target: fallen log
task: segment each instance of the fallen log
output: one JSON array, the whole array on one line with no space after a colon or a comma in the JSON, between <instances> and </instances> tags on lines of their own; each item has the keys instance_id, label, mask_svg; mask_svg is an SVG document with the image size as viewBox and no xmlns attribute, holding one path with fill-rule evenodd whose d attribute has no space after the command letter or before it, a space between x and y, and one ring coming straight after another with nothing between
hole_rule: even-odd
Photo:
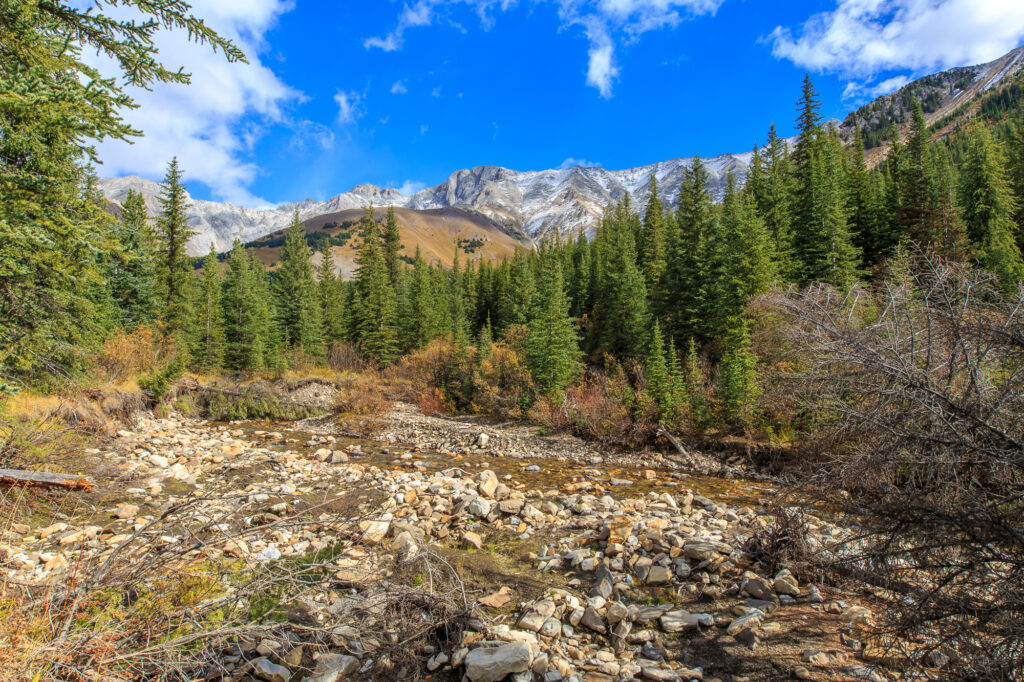
<instances>
[{"instance_id":1,"label":"fallen log","mask_svg":"<svg viewBox=\"0 0 1024 682\"><path fill-rule=\"evenodd\" d=\"M48 489L59 488L61 489L91 491L94 485L92 479L86 476L0 468L0 486L6 487L11 486L41 487Z\"/></svg>"},{"instance_id":2,"label":"fallen log","mask_svg":"<svg viewBox=\"0 0 1024 682\"><path fill-rule=\"evenodd\" d=\"M689 454L679 441L673 436L663 424L659 424L659 431L658 435L664 436L676 449L681 455L689 457Z\"/></svg>"}]
</instances>

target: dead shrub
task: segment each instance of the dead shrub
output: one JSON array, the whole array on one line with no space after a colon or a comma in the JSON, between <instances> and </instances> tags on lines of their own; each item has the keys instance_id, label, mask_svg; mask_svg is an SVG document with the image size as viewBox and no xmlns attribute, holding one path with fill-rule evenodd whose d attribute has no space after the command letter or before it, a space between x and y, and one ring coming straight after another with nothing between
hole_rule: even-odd
<instances>
[{"instance_id":1,"label":"dead shrub","mask_svg":"<svg viewBox=\"0 0 1024 682\"><path fill-rule=\"evenodd\" d=\"M416 403L422 413L428 416L444 416L448 411L446 407L444 397L439 389L433 387L429 387L417 393Z\"/></svg>"},{"instance_id":2,"label":"dead shrub","mask_svg":"<svg viewBox=\"0 0 1024 682\"><path fill-rule=\"evenodd\" d=\"M381 415L391 411L393 404L387 397L383 389L383 380L379 372L368 371L362 374L347 374L339 380L339 389L333 403L333 409L335 413L360 416Z\"/></svg>"},{"instance_id":3,"label":"dead shrub","mask_svg":"<svg viewBox=\"0 0 1024 682\"><path fill-rule=\"evenodd\" d=\"M157 366L170 350L164 337L156 332L149 326L139 328L129 333L119 330L104 343L102 350L95 360L95 365L104 376L111 381L117 381L139 375Z\"/></svg>"},{"instance_id":4,"label":"dead shrub","mask_svg":"<svg viewBox=\"0 0 1024 682\"><path fill-rule=\"evenodd\" d=\"M477 385L475 379L476 355L478 350L474 347L456 344L452 337L435 339L424 348L408 354L399 361L394 370L394 376L409 383L413 390L425 390L432 387L441 391L447 404L454 410L464 410L472 407Z\"/></svg>"},{"instance_id":5,"label":"dead shrub","mask_svg":"<svg viewBox=\"0 0 1024 682\"><path fill-rule=\"evenodd\" d=\"M638 392L627 378L625 370L612 361L607 363L608 369L605 373L587 376L569 388L560 408L573 433L583 438L605 443L633 447L649 443L655 438L658 427L657 422L653 417L653 406L645 404Z\"/></svg>"},{"instance_id":6,"label":"dead shrub","mask_svg":"<svg viewBox=\"0 0 1024 682\"><path fill-rule=\"evenodd\" d=\"M374 363L364 358L355 347L348 343L334 342L329 347L326 357L328 366L336 372L349 372L358 373L375 367Z\"/></svg>"},{"instance_id":7,"label":"dead shrub","mask_svg":"<svg viewBox=\"0 0 1024 682\"><path fill-rule=\"evenodd\" d=\"M771 522L748 539L744 546L744 550L753 562L761 564L769 574L774 574L783 568L792 568L807 562L811 552L807 539L809 529L803 509L793 507L785 507L777 504L768 508L773 517Z\"/></svg>"}]
</instances>

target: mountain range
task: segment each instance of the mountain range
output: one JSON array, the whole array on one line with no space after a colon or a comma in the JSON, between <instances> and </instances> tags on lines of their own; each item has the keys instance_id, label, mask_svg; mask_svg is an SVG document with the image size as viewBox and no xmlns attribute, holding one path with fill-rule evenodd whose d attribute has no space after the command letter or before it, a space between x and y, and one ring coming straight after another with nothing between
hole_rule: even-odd
<instances>
[{"instance_id":1,"label":"mountain range","mask_svg":"<svg viewBox=\"0 0 1024 682\"><path fill-rule=\"evenodd\" d=\"M190 255L202 255L211 246L223 253L236 238L246 244L286 228L296 210L309 230L316 219L370 206L393 206L419 213L420 233L444 217L444 232L453 252L465 226L472 226L473 239L482 239L486 244L476 255L496 257L489 245L500 243L503 253L511 240L528 248L557 231L565 237L594 232L605 207L629 193L640 209L646 205L651 176L656 176L664 202L671 207L676 202L685 169L692 165L693 158L677 158L646 166L615 171L597 167L580 167L522 172L494 166L483 166L454 172L443 183L408 196L395 189L363 184L323 202L308 199L267 209L250 209L226 203L189 199L187 215L195 234L188 247ZM955 120L957 112L966 112L977 94L1007 82L1024 67L1024 46L988 64L954 69L921 78L852 112L843 122L833 122L847 140L858 127L873 146L884 149L884 128L907 121L911 98L923 101L929 125ZM730 171L741 185L746 176L752 152L724 154L704 159L714 196L720 198ZM120 205L130 188L141 192L152 216L159 208L160 184L135 176L100 180L100 187L109 201ZM431 252L442 252L448 245L432 244ZM413 214L403 212L405 222Z\"/></svg>"}]
</instances>

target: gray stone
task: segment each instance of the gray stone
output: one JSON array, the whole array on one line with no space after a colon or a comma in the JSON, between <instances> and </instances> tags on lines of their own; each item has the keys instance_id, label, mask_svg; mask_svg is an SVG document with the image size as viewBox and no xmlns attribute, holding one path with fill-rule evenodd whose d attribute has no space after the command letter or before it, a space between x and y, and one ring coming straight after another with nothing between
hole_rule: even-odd
<instances>
[{"instance_id":1,"label":"gray stone","mask_svg":"<svg viewBox=\"0 0 1024 682\"><path fill-rule=\"evenodd\" d=\"M528 642L515 642L495 647L480 647L469 652L464 660L467 678L473 682L498 682L510 674L524 672L528 670L533 657Z\"/></svg>"},{"instance_id":2,"label":"gray stone","mask_svg":"<svg viewBox=\"0 0 1024 682\"><path fill-rule=\"evenodd\" d=\"M317 658L315 668L312 676L308 678L309 682L337 682L346 678L356 672L360 666L359 659L353 656L330 653L321 655Z\"/></svg>"},{"instance_id":3,"label":"gray stone","mask_svg":"<svg viewBox=\"0 0 1024 682\"><path fill-rule=\"evenodd\" d=\"M429 671L433 672L439 669L449 661L449 656L443 651L436 654L428 660L427 667Z\"/></svg>"},{"instance_id":4,"label":"gray stone","mask_svg":"<svg viewBox=\"0 0 1024 682\"><path fill-rule=\"evenodd\" d=\"M588 628L596 632L603 634L607 632L607 629L603 620L596 610L593 608L588 606L585 610L582 618L581 623Z\"/></svg>"},{"instance_id":5,"label":"gray stone","mask_svg":"<svg viewBox=\"0 0 1024 682\"><path fill-rule=\"evenodd\" d=\"M470 514L477 517L485 517L490 513L491 505L487 500L478 497L470 501L465 510Z\"/></svg>"},{"instance_id":6,"label":"gray stone","mask_svg":"<svg viewBox=\"0 0 1024 682\"><path fill-rule=\"evenodd\" d=\"M651 585L663 585L669 583L672 577L672 572L666 567L658 565L655 565L651 567L645 580L646 584Z\"/></svg>"},{"instance_id":7,"label":"gray stone","mask_svg":"<svg viewBox=\"0 0 1024 682\"><path fill-rule=\"evenodd\" d=\"M693 614L684 610L680 610L667 613L661 616L659 620L662 629L666 632L680 632L687 629L698 629L700 626L711 627L714 622L713 616L709 614Z\"/></svg>"},{"instance_id":8,"label":"gray stone","mask_svg":"<svg viewBox=\"0 0 1024 682\"><path fill-rule=\"evenodd\" d=\"M263 656L252 661L252 672L258 678L267 682L289 682L291 675L291 671L283 666L274 663Z\"/></svg>"}]
</instances>

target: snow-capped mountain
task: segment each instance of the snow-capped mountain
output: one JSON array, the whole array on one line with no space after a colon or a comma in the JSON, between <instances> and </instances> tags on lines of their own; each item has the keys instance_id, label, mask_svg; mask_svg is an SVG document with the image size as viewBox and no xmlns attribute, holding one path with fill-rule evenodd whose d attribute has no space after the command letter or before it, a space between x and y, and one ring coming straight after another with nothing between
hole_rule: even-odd
<instances>
[{"instance_id":1,"label":"snow-capped mountain","mask_svg":"<svg viewBox=\"0 0 1024 682\"><path fill-rule=\"evenodd\" d=\"M656 176L663 201L672 206L680 190L684 169L692 165L693 158L680 158L643 167L619 171L577 166L565 169L521 172L492 166L485 166L454 172L444 183L405 197L394 189L361 185L321 203L310 199L269 209L250 209L226 203L189 199L188 218L196 234L189 246L190 255L200 255L208 251L211 242L218 251L228 250L235 238L248 242L286 227L297 209L302 220L353 208L393 206L419 210L457 207L479 214L526 243L541 240L558 229L565 238L594 230L606 205L620 199L628 192L641 209L646 205L651 176ZM142 193L151 216L159 211L160 184L137 176L100 180L101 188L108 199L118 204L123 202L130 188ZM727 154L704 160L715 197L721 197L729 171L734 174L738 183L743 184L751 155L746 154Z\"/></svg>"},{"instance_id":2,"label":"snow-capped mountain","mask_svg":"<svg viewBox=\"0 0 1024 682\"><path fill-rule=\"evenodd\" d=\"M229 249L234 239L249 242L288 226L296 209L302 221L352 208L393 206L417 210L456 208L480 215L529 246L558 230L566 237L595 230L605 207L629 193L640 210L646 206L651 176L656 177L664 204L674 207L685 169L693 164L693 158L678 158L646 166L616 171L590 167L521 172L488 165L455 172L441 184L406 197L394 189L362 184L323 203L309 199L264 210L244 208L230 204L190 199L188 217L196 233L188 248L192 255L204 254L212 243L219 252ZM960 68L922 78L851 113L845 122L834 121L844 138L852 138L856 127L868 136L906 118L907 96L915 97L926 104L926 119L929 124L943 116L955 118L981 92L1006 82L1024 69L1024 46L988 64ZM752 153L724 154L705 160L713 194L720 199L730 171L741 185L745 180ZM151 215L157 213L160 184L134 176L101 180L101 186L108 199L120 204L131 187L142 193Z\"/></svg>"}]
</instances>

